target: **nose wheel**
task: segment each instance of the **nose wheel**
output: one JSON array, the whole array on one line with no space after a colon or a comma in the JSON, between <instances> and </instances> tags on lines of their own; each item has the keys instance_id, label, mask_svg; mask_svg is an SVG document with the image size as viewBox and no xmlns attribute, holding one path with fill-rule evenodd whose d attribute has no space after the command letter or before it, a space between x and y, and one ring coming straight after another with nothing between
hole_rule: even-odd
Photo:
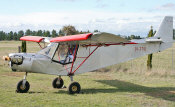
<instances>
[{"instance_id":1,"label":"nose wheel","mask_svg":"<svg viewBox=\"0 0 175 107\"><path fill-rule=\"evenodd\" d=\"M62 88L64 84L64 82L62 78L60 77L56 78L55 78L52 83L53 88Z\"/></svg>"},{"instance_id":2,"label":"nose wheel","mask_svg":"<svg viewBox=\"0 0 175 107\"><path fill-rule=\"evenodd\" d=\"M30 86L29 82L25 80L22 80L18 82L17 87L17 88L16 92L21 93L27 93L30 88Z\"/></svg>"},{"instance_id":3,"label":"nose wheel","mask_svg":"<svg viewBox=\"0 0 175 107\"><path fill-rule=\"evenodd\" d=\"M30 88L30 84L29 83L26 79L27 75L27 72L26 75L25 75L23 80L19 81L17 85L17 89L16 92L21 93L27 93Z\"/></svg>"}]
</instances>

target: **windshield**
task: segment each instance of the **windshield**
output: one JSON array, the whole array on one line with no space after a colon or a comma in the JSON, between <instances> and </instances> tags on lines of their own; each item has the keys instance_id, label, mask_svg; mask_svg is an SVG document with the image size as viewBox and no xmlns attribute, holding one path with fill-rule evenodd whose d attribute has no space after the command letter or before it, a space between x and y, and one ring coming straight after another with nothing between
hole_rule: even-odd
<instances>
[{"instance_id":1,"label":"windshield","mask_svg":"<svg viewBox=\"0 0 175 107\"><path fill-rule=\"evenodd\" d=\"M76 45L61 44L60 44L56 51L54 56L53 57L53 61L57 62L61 64L69 64L73 62L73 58L75 61L76 58L76 54L78 53L75 53L75 59L74 57L74 53L76 49L75 50L76 46Z\"/></svg>"},{"instance_id":2,"label":"windshield","mask_svg":"<svg viewBox=\"0 0 175 107\"><path fill-rule=\"evenodd\" d=\"M46 47L38 52L38 54L40 54L50 57L51 59L58 45L58 43L52 43L50 44Z\"/></svg>"}]
</instances>

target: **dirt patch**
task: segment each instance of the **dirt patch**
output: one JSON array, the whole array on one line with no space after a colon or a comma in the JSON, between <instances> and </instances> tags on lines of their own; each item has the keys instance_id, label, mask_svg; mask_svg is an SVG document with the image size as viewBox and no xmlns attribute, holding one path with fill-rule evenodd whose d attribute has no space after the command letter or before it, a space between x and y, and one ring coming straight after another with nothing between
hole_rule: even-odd
<instances>
[{"instance_id":1,"label":"dirt patch","mask_svg":"<svg viewBox=\"0 0 175 107\"><path fill-rule=\"evenodd\" d=\"M9 72L7 73L3 73L2 76L9 76L16 77L20 77L24 76L24 73L22 72Z\"/></svg>"},{"instance_id":2,"label":"dirt patch","mask_svg":"<svg viewBox=\"0 0 175 107\"><path fill-rule=\"evenodd\" d=\"M106 73L102 72L99 74L97 73L91 74L92 79L93 78L100 79L111 80L112 78L113 77L108 74L110 73Z\"/></svg>"},{"instance_id":3,"label":"dirt patch","mask_svg":"<svg viewBox=\"0 0 175 107\"><path fill-rule=\"evenodd\" d=\"M159 91L155 92L147 93L149 95L155 97L160 98L171 101L175 101L175 91Z\"/></svg>"}]
</instances>

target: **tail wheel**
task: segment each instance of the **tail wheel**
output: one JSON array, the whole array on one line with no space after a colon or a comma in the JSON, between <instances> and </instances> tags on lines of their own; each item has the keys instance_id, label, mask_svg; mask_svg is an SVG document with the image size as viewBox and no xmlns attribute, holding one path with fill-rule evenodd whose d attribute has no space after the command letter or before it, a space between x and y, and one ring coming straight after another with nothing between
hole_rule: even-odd
<instances>
[{"instance_id":1,"label":"tail wheel","mask_svg":"<svg viewBox=\"0 0 175 107\"><path fill-rule=\"evenodd\" d=\"M22 80L18 82L17 87L17 88L16 92L21 93L27 93L30 88L30 86L29 82L25 80Z\"/></svg>"},{"instance_id":2,"label":"tail wheel","mask_svg":"<svg viewBox=\"0 0 175 107\"><path fill-rule=\"evenodd\" d=\"M77 82L73 82L69 85L68 90L70 94L80 93L81 89L81 87L79 83Z\"/></svg>"},{"instance_id":3,"label":"tail wheel","mask_svg":"<svg viewBox=\"0 0 175 107\"><path fill-rule=\"evenodd\" d=\"M53 88L62 88L64 84L64 82L62 78L55 78L52 83Z\"/></svg>"}]
</instances>

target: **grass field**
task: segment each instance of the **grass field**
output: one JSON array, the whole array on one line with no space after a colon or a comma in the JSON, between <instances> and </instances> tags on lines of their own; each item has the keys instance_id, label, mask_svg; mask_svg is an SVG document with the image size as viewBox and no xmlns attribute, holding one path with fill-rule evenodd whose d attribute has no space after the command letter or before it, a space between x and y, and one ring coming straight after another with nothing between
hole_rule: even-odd
<instances>
[{"instance_id":1,"label":"grass field","mask_svg":"<svg viewBox=\"0 0 175 107\"><path fill-rule=\"evenodd\" d=\"M108 67L104 69L101 69L95 72L91 72L75 76L74 80L80 82L82 89L81 94L69 95L66 88L58 90L52 88L52 81L56 76L51 75L35 74L29 74L27 79L30 83L30 89L28 93L22 94L15 92L17 82L23 78L24 73L16 73L12 72L8 67L7 63L0 59L0 107L50 107L67 106L80 107L78 106L89 107L99 106L110 107L115 106L122 107L148 107L152 106L159 107L175 107L175 68L172 67L172 48L167 50L153 55L153 67L152 71L147 71L146 66L146 62L147 56L143 57L124 63ZM0 58L4 55L8 55L8 53L12 53L17 52L18 47L22 42L10 41L0 41ZM28 48L28 52L35 52L39 50L39 47L35 44L30 42L27 46ZM63 77L66 87L70 82L69 77ZM175 54L173 57L175 58ZM173 62L175 63L175 59Z\"/></svg>"}]
</instances>

